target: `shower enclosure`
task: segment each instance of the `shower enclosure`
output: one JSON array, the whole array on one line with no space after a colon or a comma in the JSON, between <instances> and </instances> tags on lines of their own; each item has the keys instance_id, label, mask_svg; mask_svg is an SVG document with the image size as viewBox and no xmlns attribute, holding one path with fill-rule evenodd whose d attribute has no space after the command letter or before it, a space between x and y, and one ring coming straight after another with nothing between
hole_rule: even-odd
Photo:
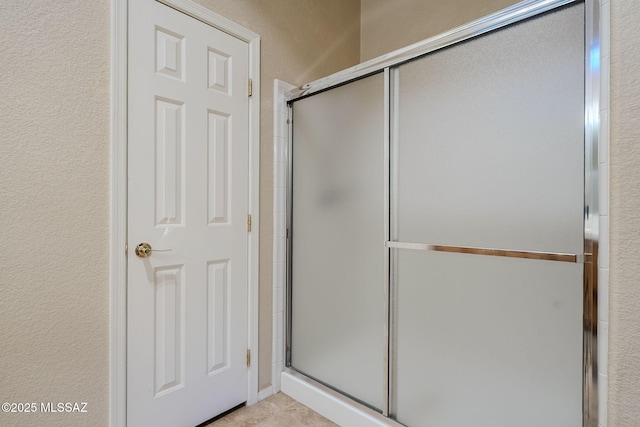
<instances>
[{"instance_id":1,"label":"shower enclosure","mask_svg":"<svg viewBox=\"0 0 640 427\"><path fill-rule=\"evenodd\" d=\"M595 11L591 1L527 1L434 41L424 50L378 68L350 76L336 84L318 84L290 100L291 136L289 167L287 367L333 389L399 423L411 426L597 426L597 396L593 379L595 356L597 213L596 141L588 113L598 99L592 90L594 34L589 24Z\"/></svg>"}]
</instances>

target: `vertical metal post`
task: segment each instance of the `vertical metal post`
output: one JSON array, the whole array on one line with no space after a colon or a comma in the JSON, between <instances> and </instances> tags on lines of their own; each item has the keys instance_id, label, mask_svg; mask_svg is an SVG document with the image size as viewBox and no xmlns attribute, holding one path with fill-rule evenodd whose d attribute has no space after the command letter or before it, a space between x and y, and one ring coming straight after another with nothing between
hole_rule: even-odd
<instances>
[{"instance_id":1,"label":"vertical metal post","mask_svg":"<svg viewBox=\"0 0 640 427\"><path fill-rule=\"evenodd\" d=\"M583 277L584 281L583 338L583 427L595 427L599 426L598 413L598 330L598 252L599 236L598 153L600 98L600 13L598 0L585 0L585 144L584 219L584 247L585 259Z\"/></svg>"},{"instance_id":2,"label":"vertical metal post","mask_svg":"<svg viewBox=\"0 0 640 427\"><path fill-rule=\"evenodd\" d=\"M383 401L382 414L389 417L390 379L390 324L391 320L390 315L390 308L391 294L389 268L389 260L390 249L385 246L384 251L384 300L383 317L384 321L383 344ZM385 67L384 74L384 154L384 237L385 242L390 240L390 127L391 123L390 110L390 69Z\"/></svg>"},{"instance_id":3,"label":"vertical metal post","mask_svg":"<svg viewBox=\"0 0 640 427\"><path fill-rule=\"evenodd\" d=\"M397 67L388 68L388 80L387 84L388 92L388 115L389 119L387 171L385 178L387 189L385 190L388 195L388 228L387 241L395 241L398 237L398 214L397 210L398 202L397 198L398 146L398 123L399 119L398 102L399 71ZM387 406L388 412L387 416L392 417L396 415L396 329L395 321L397 317L397 285L396 264L397 250L387 247L387 262L386 279L388 283L388 311L386 315L389 322L386 353L388 357L387 371L388 375L388 386L387 390L388 398Z\"/></svg>"},{"instance_id":4,"label":"vertical metal post","mask_svg":"<svg viewBox=\"0 0 640 427\"><path fill-rule=\"evenodd\" d=\"M285 362L285 367L291 367L292 331L292 242L293 226L292 228L293 208L293 110L291 104L287 104L288 140L286 158L287 163L286 196L286 280L285 326L286 341Z\"/></svg>"}]
</instances>

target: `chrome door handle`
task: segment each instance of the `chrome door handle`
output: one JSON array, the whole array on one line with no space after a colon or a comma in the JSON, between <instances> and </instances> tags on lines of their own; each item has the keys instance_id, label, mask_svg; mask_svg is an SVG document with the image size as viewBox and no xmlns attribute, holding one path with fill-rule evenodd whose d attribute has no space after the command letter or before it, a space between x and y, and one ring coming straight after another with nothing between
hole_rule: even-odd
<instances>
[{"instance_id":1,"label":"chrome door handle","mask_svg":"<svg viewBox=\"0 0 640 427\"><path fill-rule=\"evenodd\" d=\"M145 258L149 257L152 253L153 252L162 252L171 251L171 249L157 250L159 249L152 249L151 245L145 242L138 244L135 249L135 253L138 257Z\"/></svg>"}]
</instances>

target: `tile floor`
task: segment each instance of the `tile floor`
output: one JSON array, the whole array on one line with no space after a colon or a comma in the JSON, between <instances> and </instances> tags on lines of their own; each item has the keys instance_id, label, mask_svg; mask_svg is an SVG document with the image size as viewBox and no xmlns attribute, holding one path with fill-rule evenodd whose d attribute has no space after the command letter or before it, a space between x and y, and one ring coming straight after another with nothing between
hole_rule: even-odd
<instances>
[{"instance_id":1,"label":"tile floor","mask_svg":"<svg viewBox=\"0 0 640 427\"><path fill-rule=\"evenodd\" d=\"M231 426L254 427L331 427L337 425L286 395L280 392L265 399L251 406L240 408L219 419L200 427L224 427Z\"/></svg>"}]
</instances>

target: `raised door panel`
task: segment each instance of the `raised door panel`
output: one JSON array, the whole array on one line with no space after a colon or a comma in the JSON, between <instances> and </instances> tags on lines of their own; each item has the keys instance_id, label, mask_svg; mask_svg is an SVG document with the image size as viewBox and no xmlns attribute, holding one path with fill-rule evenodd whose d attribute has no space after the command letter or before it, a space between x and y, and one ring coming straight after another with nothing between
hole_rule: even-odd
<instances>
[{"instance_id":1,"label":"raised door panel","mask_svg":"<svg viewBox=\"0 0 640 427\"><path fill-rule=\"evenodd\" d=\"M208 204L208 223L211 225L229 224L231 217L231 200L230 202L232 181L230 174L232 170L231 164L232 148L230 137L231 124L231 116L228 114L210 110L208 113L208 188L207 194Z\"/></svg>"},{"instance_id":2,"label":"raised door panel","mask_svg":"<svg viewBox=\"0 0 640 427\"><path fill-rule=\"evenodd\" d=\"M229 299L230 259L208 262L207 308L207 369L208 375L214 375L219 371L228 368L229 358L229 337L230 333L229 326Z\"/></svg>"},{"instance_id":3,"label":"raised door panel","mask_svg":"<svg viewBox=\"0 0 640 427\"><path fill-rule=\"evenodd\" d=\"M155 397L159 397L184 386L185 368L185 346L184 337L185 317L184 272L181 266L168 266L155 269L154 316L155 346L154 344Z\"/></svg>"},{"instance_id":4,"label":"raised door panel","mask_svg":"<svg viewBox=\"0 0 640 427\"><path fill-rule=\"evenodd\" d=\"M156 97L155 102L155 119L156 123L155 136L155 187L156 197L155 208L156 226L179 226L184 224L185 193L184 189L185 181L184 153L185 149L185 104L179 101Z\"/></svg>"}]
</instances>

